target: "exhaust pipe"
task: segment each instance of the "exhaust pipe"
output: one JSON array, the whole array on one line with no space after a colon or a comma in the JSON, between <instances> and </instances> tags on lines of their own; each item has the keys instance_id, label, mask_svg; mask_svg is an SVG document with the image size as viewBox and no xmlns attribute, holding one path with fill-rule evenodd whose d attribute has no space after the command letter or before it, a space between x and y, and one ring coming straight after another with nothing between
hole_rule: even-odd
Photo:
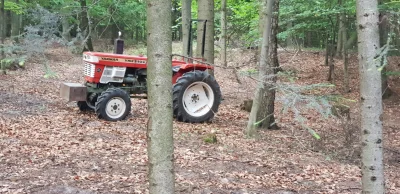
<instances>
[{"instance_id":1,"label":"exhaust pipe","mask_svg":"<svg viewBox=\"0 0 400 194\"><path fill-rule=\"evenodd\" d=\"M124 48L124 41L125 40L121 39L121 32L119 32L119 35L117 39L115 39L114 44L114 54L123 54Z\"/></svg>"}]
</instances>

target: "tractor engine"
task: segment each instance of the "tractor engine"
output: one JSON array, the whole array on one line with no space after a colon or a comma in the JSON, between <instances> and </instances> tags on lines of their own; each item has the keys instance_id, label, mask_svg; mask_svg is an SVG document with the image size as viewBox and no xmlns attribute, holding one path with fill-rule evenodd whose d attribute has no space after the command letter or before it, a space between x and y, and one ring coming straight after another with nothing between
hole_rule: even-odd
<instances>
[{"instance_id":1,"label":"tractor engine","mask_svg":"<svg viewBox=\"0 0 400 194\"><path fill-rule=\"evenodd\" d=\"M113 87L119 87L125 89L128 93L135 94L147 93L146 80L146 59L133 59L133 57L120 55L117 59L115 55L111 56L104 56L106 54L101 53L102 56L98 56L97 53L90 52L83 55L83 58L85 62L84 72L86 84L90 87L94 87L93 90L96 90L96 88Z\"/></svg>"}]
</instances>

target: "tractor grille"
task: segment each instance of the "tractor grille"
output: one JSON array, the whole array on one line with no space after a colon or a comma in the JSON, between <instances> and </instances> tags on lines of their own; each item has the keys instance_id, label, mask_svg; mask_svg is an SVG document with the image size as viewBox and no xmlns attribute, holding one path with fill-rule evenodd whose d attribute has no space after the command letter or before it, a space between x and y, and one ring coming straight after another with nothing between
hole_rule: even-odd
<instances>
[{"instance_id":1,"label":"tractor grille","mask_svg":"<svg viewBox=\"0 0 400 194\"><path fill-rule=\"evenodd\" d=\"M95 73L95 66L94 64L86 63L85 62L84 73L85 76L94 77Z\"/></svg>"}]
</instances>

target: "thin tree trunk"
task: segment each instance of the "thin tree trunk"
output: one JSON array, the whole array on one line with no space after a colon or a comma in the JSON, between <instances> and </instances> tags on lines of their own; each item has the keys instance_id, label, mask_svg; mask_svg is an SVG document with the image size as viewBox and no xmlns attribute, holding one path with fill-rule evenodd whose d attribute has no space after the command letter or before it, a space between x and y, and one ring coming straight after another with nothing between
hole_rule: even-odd
<instances>
[{"instance_id":1,"label":"thin tree trunk","mask_svg":"<svg viewBox=\"0 0 400 194\"><path fill-rule=\"evenodd\" d=\"M177 21L180 16L179 14L178 7L178 1L172 1L173 6L172 19L171 17L172 21L172 26L176 26L178 25L178 21ZM174 28L172 32L172 40L174 41L179 40L179 36L178 33L179 35L178 31L179 33L179 28Z\"/></svg>"},{"instance_id":2,"label":"thin tree trunk","mask_svg":"<svg viewBox=\"0 0 400 194\"><path fill-rule=\"evenodd\" d=\"M227 24L226 17L226 13L227 9L226 0L221 0L221 12L222 10L221 17L221 43L222 51L221 58L222 64L223 66L227 66L227 62L226 58L227 52L226 37L226 33L227 29L226 28Z\"/></svg>"},{"instance_id":3,"label":"thin tree trunk","mask_svg":"<svg viewBox=\"0 0 400 194\"><path fill-rule=\"evenodd\" d=\"M4 48L3 44L4 45L6 33L5 34L6 26L5 16L4 5L4 0L1 0L0 11L0 36L1 46L0 44L1 59L5 59Z\"/></svg>"},{"instance_id":4,"label":"thin tree trunk","mask_svg":"<svg viewBox=\"0 0 400 194\"><path fill-rule=\"evenodd\" d=\"M352 48L357 39L357 33L351 33L351 35L349 39L347 40L345 45L344 45L348 50L349 48L350 50L351 46Z\"/></svg>"},{"instance_id":5,"label":"thin tree trunk","mask_svg":"<svg viewBox=\"0 0 400 194\"><path fill-rule=\"evenodd\" d=\"M305 47L311 48L313 46L312 43L312 32L308 31L306 33Z\"/></svg>"},{"instance_id":6,"label":"thin tree trunk","mask_svg":"<svg viewBox=\"0 0 400 194\"><path fill-rule=\"evenodd\" d=\"M205 43L205 50L204 57L207 62L213 64L214 62L214 0L198 0L198 18L203 20L207 20ZM197 46L196 50L197 56L201 57L201 48L203 29L203 23L198 23L197 40Z\"/></svg>"},{"instance_id":7,"label":"thin tree trunk","mask_svg":"<svg viewBox=\"0 0 400 194\"><path fill-rule=\"evenodd\" d=\"M271 28L271 32L268 45L268 49L267 72L267 76L273 76L267 80L273 83L266 83L266 90L262 90L262 97L260 101L260 105L259 110L257 116L257 121L261 121L257 127L267 129L279 129L275 122L274 112L275 96L275 90L271 89L276 82L276 74L278 70L279 66L278 56L277 51L277 40L278 26L279 0L275 0L274 4ZM272 69L272 71L269 70Z\"/></svg>"},{"instance_id":8,"label":"thin tree trunk","mask_svg":"<svg viewBox=\"0 0 400 194\"><path fill-rule=\"evenodd\" d=\"M148 71L148 115L149 115L147 127L147 145L149 169L148 178L150 187L149 194L173 194L175 190L174 184L175 180L174 173L174 155L173 132L172 92L172 87L171 54L172 50L171 9L172 8L171 1L157 0L147 0L147 37Z\"/></svg>"},{"instance_id":9,"label":"thin tree trunk","mask_svg":"<svg viewBox=\"0 0 400 194\"><path fill-rule=\"evenodd\" d=\"M71 31L70 27L71 29L68 19L67 15L66 17L65 15L62 19L62 36L66 41L70 41L71 40L70 29Z\"/></svg>"},{"instance_id":10,"label":"thin tree trunk","mask_svg":"<svg viewBox=\"0 0 400 194\"><path fill-rule=\"evenodd\" d=\"M349 84L349 80L348 63L348 55L347 48L348 47L344 46L346 42L347 38L347 21L343 23L342 36L343 53L344 61L344 79L343 77L344 83L344 92L348 93L349 92L350 92Z\"/></svg>"},{"instance_id":11,"label":"thin tree trunk","mask_svg":"<svg viewBox=\"0 0 400 194\"><path fill-rule=\"evenodd\" d=\"M81 16L81 25L80 29L81 29L86 41L84 44L85 44L83 51L94 51L91 36L91 28L89 22L89 17L87 7L86 0L80 0L81 7L82 11Z\"/></svg>"},{"instance_id":12,"label":"thin tree trunk","mask_svg":"<svg viewBox=\"0 0 400 194\"><path fill-rule=\"evenodd\" d=\"M190 46L190 49L188 54L189 40L189 33L191 18L191 0L182 0L182 33L183 37L182 38L183 46L182 55L186 56L187 54L190 58L192 55L192 46Z\"/></svg>"},{"instance_id":13,"label":"thin tree trunk","mask_svg":"<svg viewBox=\"0 0 400 194\"><path fill-rule=\"evenodd\" d=\"M329 40L329 32L327 35L326 42L326 46L325 61L325 66L328 66L329 64L329 55L331 48Z\"/></svg>"},{"instance_id":14,"label":"thin tree trunk","mask_svg":"<svg viewBox=\"0 0 400 194\"><path fill-rule=\"evenodd\" d=\"M255 96L253 100L253 103L249 118L248 124L245 133L248 137L253 137L257 135L257 131L258 123L263 122L263 120L257 120L262 105L264 105L262 100L266 93L273 86L267 81L269 81L268 77L274 75L274 69L272 64L268 60L269 42L270 36L271 38L272 18L273 8L274 4L274 0L268 0L264 7L264 11L263 12L264 16L264 20L261 22L265 22L265 28L263 31L262 47L261 48L259 72L259 78L260 82L259 82L255 92ZM268 119L268 117L262 119Z\"/></svg>"},{"instance_id":15,"label":"thin tree trunk","mask_svg":"<svg viewBox=\"0 0 400 194\"><path fill-rule=\"evenodd\" d=\"M275 1L272 19L271 36L269 42L269 61L271 61L274 68L274 73L277 73L278 71L282 71L282 70L279 65L279 61L277 49L278 49L278 39L277 39L279 24L279 6L280 0L275 0Z\"/></svg>"},{"instance_id":16,"label":"thin tree trunk","mask_svg":"<svg viewBox=\"0 0 400 194\"><path fill-rule=\"evenodd\" d=\"M288 48L292 48L293 46L293 39L292 35L289 34L287 37L286 42L286 47ZM289 21L287 24L287 29L289 29L293 27L293 25L292 21Z\"/></svg>"},{"instance_id":17,"label":"thin tree trunk","mask_svg":"<svg viewBox=\"0 0 400 194\"><path fill-rule=\"evenodd\" d=\"M21 15L14 13L12 13L12 17L11 20L12 18L11 36L12 36L14 41L17 43L19 43L20 28L21 24L20 23L20 19ZM15 3L19 4L19 0L15 0Z\"/></svg>"},{"instance_id":18,"label":"thin tree trunk","mask_svg":"<svg viewBox=\"0 0 400 194\"><path fill-rule=\"evenodd\" d=\"M388 19L382 19L380 22L379 27L380 39L381 47L387 44L390 25ZM383 92L382 98L385 99L389 98L393 93L391 89L389 87L388 81L388 77L386 74L387 70L385 66L382 71L381 73L382 77L382 94ZM381 16L381 18L386 18L388 13L384 12L380 12ZM387 56L385 53L384 57L387 61ZM382 0L380 0L379 3L382 3ZM382 64L384 61L383 59Z\"/></svg>"},{"instance_id":19,"label":"thin tree trunk","mask_svg":"<svg viewBox=\"0 0 400 194\"><path fill-rule=\"evenodd\" d=\"M327 81L329 81L333 83L334 83L334 58L335 52L333 47L332 49L333 45L332 43L331 46L329 56L329 69Z\"/></svg>"},{"instance_id":20,"label":"thin tree trunk","mask_svg":"<svg viewBox=\"0 0 400 194\"><path fill-rule=\"evenodd\" d=\"M118 36L118 29L116 24L114 23L112 24L111 24L110 28L111 32L110 37L110 44L113 45L115 40Z\"/></svg>"},{"instance_id":21,"label":"thin tree trunk","mask_svg":"<svg viewBox=\"0 0 400 194\"><path fill-rule=\"evenodd\" d=\"M334 64L335 48L334 50L333 46L335 42L335 38L336 36L335 32L337 31L333 30L332 34L333 32L332 40L330 45L331 45L329 56L330 57L329 64L329 69L327 81L329 81L333 83L334 83ZM335 29L335 26L332 28Z\"/></svg>"},{"instance_id":22,"label":"thin tree trunk","mask_svg":"<svg viewBox=\"0 0 400 194\"><path fill-rule=\"evenodd\" d=\"M380 194L385 193L384 179L383 152L382 125L382 101L381 74L378 68L381 66L381 60L373 58L379 54L379 19L378 4L377 0L357 0L356 6L357 14L358 53L360 76L361 119L362 149L362 193Z\"/></svg>"},{"instance_id":23,"label":"thin tree trunk","mask_svg":"<svg viewBox=\"0 0 400 194\"><path fill-rule=\"evenodd\" d=\"M342 38L343 40L343 34L345 15L344 11L341 11L340 15L339 16L339 21L338 38L337 45L336 56L339 58L343 57L342 56L343 44ZM343 8L342 1L343 0L338 0L338 3L341 8Z\"/></svg>"},{"instance_id":24,"label":"thin tree trunk","mask_svg":"<svg viewBox=\"0 0 400 194\"><path fill-rule=\"evenodd\" d=\"M6 27L6 37L10 37L11 36L12 22L12 15L10 10L5 10L5 13L6 17L5 15Z\"/></svg>"},{"instance_id":25,"label":"thin tree trunk","mask_svg":"<svg viewBox=\"0 0 400 194\"><path fill-rule=\"evenodd\" d=\"M140 28L138 25L135 29L136 33L135 31L135 41L133 42L138 43L140 40Z\"/></svg>"}]
</instances>

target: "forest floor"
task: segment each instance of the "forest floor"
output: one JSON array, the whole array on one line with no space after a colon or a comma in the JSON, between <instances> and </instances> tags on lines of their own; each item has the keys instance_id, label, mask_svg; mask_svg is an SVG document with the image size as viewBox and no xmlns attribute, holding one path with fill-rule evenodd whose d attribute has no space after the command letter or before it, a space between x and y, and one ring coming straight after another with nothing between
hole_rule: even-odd
<instances>
[{"instance_id":1,"label":"forest floor","mask_svg":"<svg viewBox=\"0 0 400 194\"><path fill-rule=\"evenodd\" d=\"M317 141L301 124L296 121L290 111L284 115L280 110L283 106L281 101L277 101L276 116L279 121L280 130L270 130L260 131L258 139L248 139L242 134L248 119L248 113L240 108L241 102L253 96L255 81L242 73L250 72L256 67L254 51L236 49L229 52L229 66L247 66L240 69L238 76L241 83L237 83L235 73L230 69L216 68L215 75L221 87L224 99L213 122L202 124L189 124L174 121L176 193L360 193L361 187L358 96L359 86L357 58L353 55L350 61L351 93L346 94L342 92L342 60L336 60L335 79L337 87L323 88L312 93L340 94L356 102L347 102L351 109L351 121L330 117L324 118L315 111L304 111L300 114L306 119L305 123L322 137ZM9 71L7 75L0 75L0 193L148 193L146 141L147 100L133 99L132 113L127 120L119 122L107 122L97 119L94 113L81 113L73 102L67 103L59 97L60 84L64 82L83 82L83 68L81 56L72 55L62 48L54 48L46 54L50 68L58 77L44 78L43 60L35 59L28 62L25 70ZM395 94L384 102L384 156L386 185L387 193L400 193L400 110L399 106L400 82L399 78L392 78L389 83ZM279 54L281 67L295 77L294 82L300 85L326 82L328 67L324 66L324 52L300 52L281 50ZM203 137L213 131L216 133L218 142L213 144L204 142ZM400 68L399 59L392 59L389 68ZM278 93L276 98L282 98L284 94Z\"/></svg>"}]
</instances>

